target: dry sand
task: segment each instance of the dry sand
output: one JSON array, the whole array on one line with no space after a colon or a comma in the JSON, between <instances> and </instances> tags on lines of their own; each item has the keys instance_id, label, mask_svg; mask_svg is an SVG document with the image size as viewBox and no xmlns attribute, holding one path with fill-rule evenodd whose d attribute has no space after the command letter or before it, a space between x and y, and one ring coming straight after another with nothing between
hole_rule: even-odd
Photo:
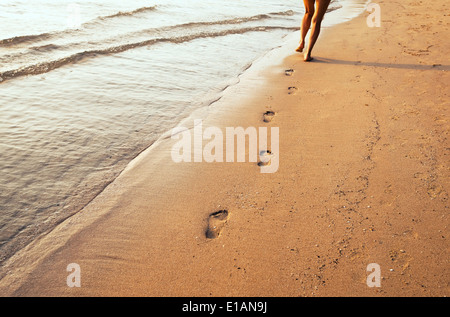
<instances>
[{"instance_id":1,"label":"dry sand","mask_svg":"<svg viewBox=\"0 0 450 317\"><path fill-rule=\"evenodd\" d=\"M449 190L448 141L449 32L448 1L406 1L378 1L383 11L381 28L368 28L366 22L367 13L351 21L323 31L314 51L315 62L304 63L300 54L294 52L299 38L293 37L286 46L272 52L243 75L239 84L228 89L221 100L214 104L203 117L203 127L280 127L279 168L276 173L262 174L256 163L174 163L169 153L175 141L166 138L142 154L99 196L79 213L11 258L1 269L0 294L10 296L294 296L449 296L448 194ZM81 268L81 288L69 288L66 284L68 263L78 263ZM369 288L366 284L368 263L379 263L382 279L380 288ZM220 210L229 211L213 219L221 234L210 239L205 236L210 214ZM275 115L270 122L263 122L263 112L273 110ZM193 127L189 119L183 126Z\"/></svg>"}]
</instances>

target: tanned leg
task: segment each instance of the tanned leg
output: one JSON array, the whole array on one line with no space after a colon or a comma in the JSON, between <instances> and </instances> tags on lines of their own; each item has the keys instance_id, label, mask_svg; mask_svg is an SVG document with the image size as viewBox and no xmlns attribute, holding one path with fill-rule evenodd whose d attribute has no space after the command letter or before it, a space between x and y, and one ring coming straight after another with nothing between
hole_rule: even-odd
<instances>
[{"instance_id":1,"label":"tanned leg","mask_svg":"<svg viewBox=\"0 0 450 317\"><path fill-rule=\"evenodd\" d=\"M320 32L321 24L326 11L329 5L330 1L331 0L317 0L317 5L314 14L312 18L312 28L309 40L307 51L304 57L305 62L306 61L310 61L312 60L311 53L314 46L319 36Z\"/></svg>"},{"instance_id":2,"label":"tanned leg","mask_svg":"<svg viewBox=\"0 0 450 317\"><path fill-rule=\"evenodd\" d=\"M310 29L311 23L315 9L314 6L314 1L316 0L304 0L305 12L304 16L302 20L301 31L301 39L300 46L295 50L298 52L302 52L304 48L305 44L305 39L309 29Z\"/></svg>"}]
</instances>

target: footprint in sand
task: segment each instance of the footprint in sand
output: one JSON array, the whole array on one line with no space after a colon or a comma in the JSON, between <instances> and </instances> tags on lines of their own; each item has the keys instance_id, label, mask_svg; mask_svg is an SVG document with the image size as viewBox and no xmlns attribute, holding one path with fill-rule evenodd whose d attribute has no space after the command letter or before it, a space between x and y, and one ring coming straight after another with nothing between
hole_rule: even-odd
<instances>
[{"instance_id":1,"label":"footprint in sand","mask_svg":"<svg viewBox=\"0 0 450 317\"><path fill-rule=\"evenodd\" d=\"M266 111L263 115L263 121L266 122L271 122L275 115L275 113L276 112L268 110L270 111Z\"/></svg>"},{"instance_id":2,"label":"footprint in sand","mask_svg":"<svg viewBox=\"0 0 450 317\"><path fill-rule=\"evenodd\" d=\"M213 213L209 216L208 222L208 226L205 234L207 239L213 239L218 238L224 226L228 219L229 215L229 214L228 210L220 210Z\"/></svg>"},{"instance_id":3,"label":"footprint in sand","mask_svg":"<svg viewBox=\"0 0 450 317\"><path fill-rule=\"evenodd\" d=\"M288 90L288 94L295 94L298 90L298 88L296 87L289 87Z\"/></svg>"},{"instance_id":4,"label":"footprint in sand","mask_svg":"<svg viewBox=\"0 0 450 317\"><path fill-rule=\"evenodd\" d=\"M293 74L294 70L292 69L289 69L285 70L285 75L287 76L291 76Z\"/></svg>"},{"instance_id":5,"label":"footprint in sand","mask_svg":"<svg viewBox=\"0 0 450 317\"><path fill-rule=\"evenodd\" d=\"M271 161L271 157L273 156L272 152L269 150L265 150L260 152L260 161L258 162L258 166L265 166L270 165Z\"/></svg>"}]
</instances>

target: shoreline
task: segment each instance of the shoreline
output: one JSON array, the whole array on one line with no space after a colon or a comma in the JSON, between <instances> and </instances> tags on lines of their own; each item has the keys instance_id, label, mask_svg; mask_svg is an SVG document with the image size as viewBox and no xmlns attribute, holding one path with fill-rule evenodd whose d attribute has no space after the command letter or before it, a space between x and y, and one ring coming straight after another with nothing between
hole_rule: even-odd
<instances>
[{"instance_id":1,"label":"shoreline","mask_svg":"<svg viewBox=\"0 0 450 317\"><path fill-rule=\"evenodd\" d=\"M445 140L425 133L430 129L447 129L445 115L437 121L433 119L445 111L445 102L439 92L448 78L444 45L443 54L429 48L429 54L410 55L411 45L398 54L398 47L386 46L386 28L374 29L365 28L365 15L323 31L315 49L316 63L303 63L300 55L292 53L294 40L266 56L270 61L279 60L268 67L254 67L211 108L206 109L204 126L280 126L280 171L264 176L254 163L175 163L168 161L172 140L156 145L133 161L110 186L81 211L7 261L3 270L14 268L0 283L2 294L25 295L178 296L355 296L448 295L448 275L438 269L448 268L447 255L439 253L437 244L446 243L445 205L448 198L448 172L445 168ZM212 241L203 237L209 215L224 208L230 213L220 236ZM380 263L386 285L379 289L369 289L365 284L365 266L371 262ZM83 288L70 290L65 284L67 263L79 263L82 268ZM386 51L392 66L370 49L376 48L375 41ZM415 97L437 106L430 109L414 105ZM261 120L266 110L275 111L275 117L267 124ZM426 90L414 81L417 71L425 80ZM403 83L400 93L390 90L393 83ZM397 8L398 4L379 1L383 8ZM427 33L422 42L436 40L436 35ZM393 108L401 100L409 103L399 109ZM407 130L419 118L422 126ZM392 32L404 31L401 22ZM411 84L417 95L409 96ZM291 76L286 76L285 69L293 69ZM288 87L297 87L293 94L288 92ZM346 38L359 39L350 45ZM308 87L302 86L307 77L310 81ZM414 23L405 21L411 31ZM382 16L383 24L391 18ZM439 14L434 7L430 14ZM421 136L422 143L413 143ZM411 14L420 14L411 8ZM432 208L432 214L423 211Z\"/></svg>"},{"instance_id":2,"label":"shoreline","mask_svg":"<svg viewBox=\"0 0 450 317\"><path fill-rule=\"evenodd\" d=\"M47 189L40 196L39 203L31 203L30 207L23 212L19 209L20 198L24 201L33 201L33 193L41 191L38 185L22 192L20 184L26 183L25 177L17 177L17 184L11 183L8 188L12 194L8 195L14 198L4 206L11 213L15 212L20 213L20 217L16 218L6 219L6 224L3 231L3 242L0 253L0 263L2 263L13 254L26 245L36 237L50 231L58 224L77 212L102 191L125 168L129 161L155 141L153 137L147 139L147 135L154 133L156 138L163 132L171 127L170 122L168 127L159 126L154 121L147 125L144 133L137 131L145 130L139 128L130 140L122 142L121 148L128 148L128 151L114 151L115 155L111 157L104 155L106 149L97 151L83 147L73 151L77 156L84 157L83 161L68 167L72 170L78 169L79 173L67 173L64 180L59 179L66 189L65 195L61 194L61 198L56 198L52 193L51 185L54 181L55 174L47 173L43 170L36 169L27 170L27 173L35 184L39 184L43 181L48 181ZM194 107L202 107L221 97L219 91L230 85L235 84L239 79L235 76L240 72L236 70L230 80L224 81L212 92L193 101ZM17 85L21 86L40 87L41 83L36 82L36 76L17 81ZM54 70L46 80L54 79L64 75L65 70ZM101 165L104 170L89 171L90 166L102 163L99 162L106 162ZM83 137L83 133L78 134L74 133L73 142L79 142ZM36 151L32 154L45 156L45 148L40 152ZM190 111L186 111L177 118L184 118L189 115ZM15 82L4 83L9 90ZM29 223L26 218L37 217L33 222ZM77 181L79 185L76 190L67 189L76 185ZM40 141L32 138L26 142L32 143ZM63 150L54 157L66 155ZM47 124L43 122L30 120L36 124ZM338 15L333 14L331 21L335 21ZM22 154L10 153L11 158ZM20 143L20 139L13 140L13 144ZM26 104L33 102L27 99L22 103ZM54 140L50 137L55 143L59 137L54 135ZM358 0L347 0L347 2L358 2ZM62 168L53 173L61 173ZM75 84L69 81L66 86ZM21 165L18 166L17 172L21 170ZM176 125L178 120L171 120ZM40 90L45 91L44 84ZM102 129L108 132L107 126ZM282 14L291 15L287 11ZM95 146L95 142L91 142L91 146ZM49 202L42 206L41 202ZM70 165L70 161L63 163ZM62 130L58 133L67 133ZM89 104L89 98L85 98ZM137 135L142 133L141 138ZM91 158L89 163L87 157ZM348 14L348 10L343 14ZM14 89L9 92L14 93ZM116 129L119 134L120 129ZM6 179L10 179L7 174ZM61 87L57 90L65 88Z\"/></svg>"}]
</instances>

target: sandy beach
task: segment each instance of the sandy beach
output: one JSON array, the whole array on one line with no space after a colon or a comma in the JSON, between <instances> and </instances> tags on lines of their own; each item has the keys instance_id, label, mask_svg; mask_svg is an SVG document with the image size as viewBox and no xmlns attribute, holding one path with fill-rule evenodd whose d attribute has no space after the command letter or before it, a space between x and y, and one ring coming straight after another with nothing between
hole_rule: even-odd
<instances>
[{"instance_id":1,"label":"sandy beach","mask_svg":"<svg viewBox=\"0 0 450 317\"><path fill-rule=\"evenodd\" d=\"M202 119L203 128L216 127L225 132L227 127L279 128L278 170L274 173L263 173L256 162L173 162L171 152L176 140L167 135L138 156L105 190L80 211L11 257L0 270L0 295L7 296L299 296L449 296L448 194L449 190L449 61L450 43L445 40L449 31L448 2L444 0L429 2L412 0L381 1L381 27L367 26L367 12L348 22L323 30L313 52L314 61L306 64L295 50L298 44L299 32L292 35L284 46L270 52L244 73L237 84L228 88L221 99L204 111L195 113L180 125L194 131L194 120ZM381 269L381 287L367 287L367 267L369 263L378 263ZM67 287L67 268L71 262L81 267L81 287ZM206 234L208 227L213 228L214 234ZM263 115L268 111L274 112L270 118Z\"/></svg>"}]
</instances>

